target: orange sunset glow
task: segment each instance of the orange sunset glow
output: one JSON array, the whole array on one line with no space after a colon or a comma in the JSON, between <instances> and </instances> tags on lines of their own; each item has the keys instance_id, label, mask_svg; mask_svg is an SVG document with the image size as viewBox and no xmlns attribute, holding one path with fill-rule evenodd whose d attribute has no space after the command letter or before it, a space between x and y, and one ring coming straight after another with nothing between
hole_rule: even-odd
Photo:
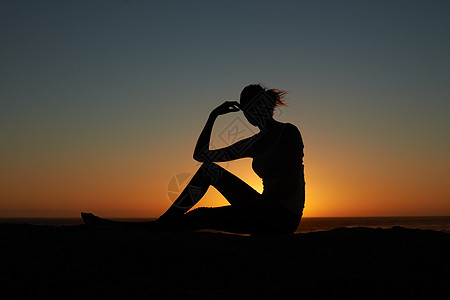
<instances>
[{"instance_id":1,"label":"orange sunset glow","mask_svg":"<svg viewBox=\"0 0 450 300\"><path fill-rule=\"evenodd\" d=\"M450 215L450 117L449 62L450 44L444 19L435 18L438 8L390 8L390 14L372 3L370 9L355 7L356 13L339 7L325 8L318 3L279 3L282 14L273 16L273 6L264 6L256 16L247 4L211 9L212 13L188 7L148 3L117 1L113 3L90 5L89 10L74 1L66 6L34 3L28 9L8 3L1 18L4 40L2 53L1 124L0 217L79 217L80 212L91 212L109 218L157 218L171 205L169 182L179 174L193 174L200 165L192 157L197 139L211 111L225 100L238 100L241 89L248 84L260 82L270 87L287 90L287 106L277 109L275 117L279 122L296 124L304 140L306 192L305 217L427 216ZM212 136L212 148L224 147L237 140L222 137L237 118L243 126L238 139L256 133L258 129L248 123L241 112L235 112L217 119ZM251 169L251 158L220 164L262 193L262 181ZM221 206L229 203L211 186L205 197L196 206Z\"/></svg>"}]
</instances>

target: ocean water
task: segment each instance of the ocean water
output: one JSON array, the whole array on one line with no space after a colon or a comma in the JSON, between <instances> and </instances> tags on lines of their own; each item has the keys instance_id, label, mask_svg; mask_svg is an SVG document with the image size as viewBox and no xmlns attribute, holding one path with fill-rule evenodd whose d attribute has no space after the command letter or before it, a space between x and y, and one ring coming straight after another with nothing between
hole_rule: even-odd
<instances>
[{"instance_id":1,"label":"ocean water","mask_svg":"<svg viewBox=\"0 0 450 300\"><path fill-rule=\"evenodd\" d=\"M399 226L407 228L441 231L450 233L450 216L445 217L367 217L333 218L303 218L297 231L299 233L303 233L319 231L325 231L341 227L358 227L381 228L391 228L394 226ZM78 225L82 224L81 218L0 218L0 223L30 224L37 225L68 226ZM149 218L147 219L113 219L120 221L147 221L155 219Z\"/></svg>"},{"instance_id":2,"label":"ocean water","mask_svg":"<svg viewBox=\"0 0 450 300\"><path fill-rule=\"evenodd\" d=\"M325 231L340 227L358 227L381 228L391 228L395 226L400 226L406 228L441 231L450 233L450 216L444 216L442 217L358 217L336 218L303 218L297 231L297 232L302 233L318 231Z\"/></svg>"}]
</instances>

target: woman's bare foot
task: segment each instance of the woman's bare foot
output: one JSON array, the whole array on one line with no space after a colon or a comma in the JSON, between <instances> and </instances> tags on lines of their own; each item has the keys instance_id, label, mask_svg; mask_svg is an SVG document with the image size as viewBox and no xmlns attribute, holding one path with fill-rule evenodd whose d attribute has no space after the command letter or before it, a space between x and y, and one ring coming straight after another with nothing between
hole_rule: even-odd
<instances>
[{"instance_id":1,"label":"woman's bare foot","mask_svg":"<svg viewBox=\"0 0 450 300\"><path fill-rule=\"evenodd\" d=\"M86 225L110 225L114 224L114 222L106 219L101 218L90 213L86 213L82 212L81 215L81 217L83 221Z\"/></svg>"}]
</instances>

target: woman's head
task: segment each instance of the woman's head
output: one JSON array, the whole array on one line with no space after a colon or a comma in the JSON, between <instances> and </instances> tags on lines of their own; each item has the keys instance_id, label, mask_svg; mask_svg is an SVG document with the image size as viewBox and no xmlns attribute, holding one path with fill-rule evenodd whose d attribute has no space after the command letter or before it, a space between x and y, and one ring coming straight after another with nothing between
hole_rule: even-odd
<instances>
[{"instance_id":1,"label":"woman's head","mask_svg":"<svg viewBox=\"0 0 450 300\"><path fill-rule=\"evenodd\" d=\"M252 84L245 87L240 94L240 103L241 109L250 123L255 126L264 126L265 122L273 119L273 114L275 107L286 105L283 100L287 92L276 89L268 89L260 84Z\"/></svg>"}]
</instances>

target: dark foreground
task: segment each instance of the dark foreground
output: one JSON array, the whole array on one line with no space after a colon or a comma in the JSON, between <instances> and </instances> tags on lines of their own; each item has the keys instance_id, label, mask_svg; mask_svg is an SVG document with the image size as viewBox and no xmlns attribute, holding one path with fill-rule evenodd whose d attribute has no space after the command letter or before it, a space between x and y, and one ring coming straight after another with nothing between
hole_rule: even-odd
<instances>
[{"instance_id":1,"label":"dark foreground","mask_svg":"<svg viewBox=\"0 0 450 300\"><path fill-rule=\"evenodd\" d=\"M285 298L312 299L323 298L365 299L370 298L433 298L446 299L450 294L450 234L440 232L408 229L397 227L391 229L343 228L323 232L289 235L242 236L205 232L148 233L134 229L107 230L103 228L92 229L82 225L61 227L24 225L0 224L0 299L81 299L99 297L103 299L132 298L246 299L262 298L266 299Z\"/></svg>"}]
</instances>

